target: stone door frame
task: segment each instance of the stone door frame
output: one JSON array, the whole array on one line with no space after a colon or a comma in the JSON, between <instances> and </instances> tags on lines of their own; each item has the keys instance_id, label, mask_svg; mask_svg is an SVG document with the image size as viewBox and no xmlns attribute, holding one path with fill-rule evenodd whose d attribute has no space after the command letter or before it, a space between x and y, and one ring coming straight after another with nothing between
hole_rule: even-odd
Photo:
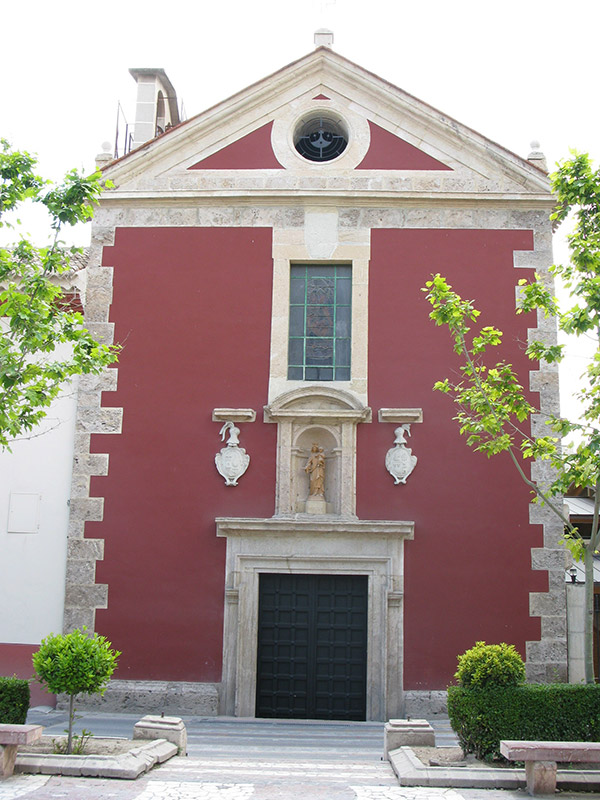
<instances>
[{"instance_id":1,"label":"stone door frame","mask_svg":"<svg viewBox=\"0 0 600 800\"><path fill-rule=\"evenodd\" d=\"M227 538L223 658L223 673L219 713L231 716L254 717L257 663L259 574L274 573L367 575L369 583L366 720L383 720L403 715L403 540L413 538L414 526L412 522L387 521L258 519L218 518L216 535Z\"/></svg>"}]
</instances>

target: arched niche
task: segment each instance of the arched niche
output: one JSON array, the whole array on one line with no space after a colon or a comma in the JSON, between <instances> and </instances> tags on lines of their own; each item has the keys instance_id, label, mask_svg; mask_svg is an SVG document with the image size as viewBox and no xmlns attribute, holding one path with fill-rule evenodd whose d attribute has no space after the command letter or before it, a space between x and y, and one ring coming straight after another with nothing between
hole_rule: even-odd
<instances>
[{"instance_id":1,"label":"arched niche","mask_svg":"<svg viewBox=\"0 0 600 800\"><path fill-rule=\"evenodd\" d=\"M311 454L312 445L316 444L323 448L325 459L325 487L326 513L341 514L340 505L341 455L342 450L336 426L327 426L322 424L310 425L304 427L298 426L292 444L292 470L291 477L292 483L291 492L296 513L304 513L306 509L306 502L309 492L309 476L306 470L306 465Z\"/></svg>"},{"instance_id":2,"label":"arched niche","mask_svg":"<svg viewBox=\"0 0 600 800\"><path fill-rule=\"evenodd\" d=\"M276 515L305 514L309 488L309 480L305 470L312 444L316 443L323 448L326 461L325 486L326 513L341 516L355 516L356 502L356 427L358 422L371 422L371 410L350 393L333 387L308 386L280 395L270 405L265 407L265 422L277 423L278 429Z\"/></svg>"},{"instance_id":3,"label":"arched niche","mask_svg":"<svg viewBox=\"0 0 600 800\"><path fill-rule=\"evenodd\" d=\"M166 115L165 102L163 93L160 89L157 94L156 107L156 120L155 124L156 130L156 136L165 132L167 120Z\"/></svg>"}]
</instances>

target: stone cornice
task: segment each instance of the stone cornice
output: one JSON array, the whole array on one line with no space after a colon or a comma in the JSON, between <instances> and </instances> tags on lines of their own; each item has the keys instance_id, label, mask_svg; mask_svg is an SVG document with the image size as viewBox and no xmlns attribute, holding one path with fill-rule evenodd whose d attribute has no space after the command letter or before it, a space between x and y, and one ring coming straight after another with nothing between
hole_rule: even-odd
<instances>
[{"instance_id":1,"label":"stone cornice","mask_svg":"<svg viewBox=\"0 0 600 800\"><path fill-rule=\"evenodd\" d=\"M311 409L313 408L302 409L292 408L279 410L275 412L271 411L269 407L265 405L264 410L264 420L266 423L277 422L287 419L292 420L299 420L306 419L312 422L320 422L327 423L328 421L345 420L357 422L366 422L371 421L372 416L371 409L367 407L359 410L334 408L328 409Z\"/></svg>"},{"instance_id":2,"label":"stone cornice","mask_svg":"<svg viewBox=\"0 0 600 800\"><path fill-rule=\"evenodd\" d=\"M312 515L294 515L289 517L255 518L238 518L220 517L216 518L217 536L222 537L255 534L259 536L269 535L296 534L303 536L307 534L332 535L362 534L369 537L386 536L403 537L409 539L414 539L414 521L380 520L362 520L333 516L324 516L316 518Z\"/></svg>"},{"instance_id":3,"label":"stone cornice","mask_svg":"<svg viewBox=\"0 0 600 800\"><path fill-rule=\"evenodd\" d=\"M321 190L309 190L295 189L292 195L288 190L269 190L251 189L246 196L240 196L239 190L180 192L175 193L141 191L104 194L101 204L106 207L128 205L137 207L207 205L247 206L292 205L354 206L369 207L427 206L478 207L511 207L549 210L555 207L555 199L548 194L514 193L471 193L467 194L435 192L427 193L398 193L370 190L347 192L337 192L325 187Z\"/></svg>"}]
</instances>

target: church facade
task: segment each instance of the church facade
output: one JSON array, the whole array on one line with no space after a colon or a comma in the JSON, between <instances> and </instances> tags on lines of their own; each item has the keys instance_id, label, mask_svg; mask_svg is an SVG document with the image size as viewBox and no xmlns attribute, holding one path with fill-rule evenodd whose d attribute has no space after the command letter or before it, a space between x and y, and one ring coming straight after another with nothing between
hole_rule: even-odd
<instances>
[{"instance_id":1,"label":"church facade","mask_svg":"<svg viewBox=\"0 0 600 800\"><path fill-rule=\"evenodd\" d=\"M434 709L455 670L456 656L479 640L514 643L526 659L531 680L566 679L566 632L561 528L534 505L507 458L488 459L469 450L459 435L449 400L431 389L434 382L458 369L446 332L433 326L421 288L433 273L442 272L458 292L475 300L485 319L503 329L510 358L535 400L553 411L558 401L557 373L541 371L523 354L529 331L550 323L514 313L516 284L551 265L550 190L539 161L520 158L325 47L314 52L194 118L179 124L103 168L114 187L106 189L94 219L85 318L97 336L123 344L118 367L80 382L67 552L64 630L84 625L106 636L124 654L105 703L228 715L378 720Z\"/></svg>"}]
</instances>

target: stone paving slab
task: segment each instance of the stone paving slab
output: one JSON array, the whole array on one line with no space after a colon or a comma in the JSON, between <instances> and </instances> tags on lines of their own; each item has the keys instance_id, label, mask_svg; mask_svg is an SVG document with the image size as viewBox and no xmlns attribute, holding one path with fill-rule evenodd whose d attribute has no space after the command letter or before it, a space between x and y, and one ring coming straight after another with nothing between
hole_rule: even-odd
<instances>
[{"instance_id":1,"label":"stone paving slab","mask_svg":"<svg viewBox=\"0 0 600 800\"><path fill-rule=\"evenodd\" d=\"M399 800L522 800L525 796L522 790L517 791L469 789L460 790L429 787L371 786L348 784L340 786L327 782L327 775L321 776L324 783L315 783L309 779L305 782L295 778L284 786L268 782L261 784L246 782L193 780L167 781L161 779L160 770L133 783L98 779L17 775L0 785L0 800L119 800L300 800ZM591 800L599 795L560 793L561 800Z\"/></svg>"},{"instance_id":2,"label":"stone paving slab","mask_svg":"<svg viewBox=\"0 0 600 800\"><path fill-rule=\"evenodd\" d=\"M356 792L356 800L463 800L460 794L452 789L439 790L428 788L420 788L396 787L392 788L382 787L350 787Z\"/></svg>"},{"instance_id":3,"label":"stone paving slab","mask_svg":"<svg viewBox=\"0 0 600 800\"><path fill-rule=\"evenodd\" d=\"M254 793L254 786L250 784L189 783L158 781L152 781L135 800L249 800Z\"/></svg>"},{"instance_id":4,"label":"stone paving slab","mask_svg":"<svg viewBox=\"0 0 600 800\"><path fill-rule=\"evenodd\" d=\"M49 776L27 775L13 776L0 782L0 800L15 800L28 795L34 797L31 793L43 787L49 780Z\"/></svg>"},{"instance_id":5,"label":"stone paving slab","mask_svg":"<svg viewBox=\"0 0 600 800\"><path fill-rule=\"evenodd\" d=\"M19 774L0 784L0 800L390 800L524 800L524 790L468 789L453 787L399 786L389 762L380 761L383 750L383 727L372 723L298 724L289 722L190 718L186 723L190 735L189 758L175 757L132 782L111 779ZM130 736L135 719L128 715L109 715L97 713L78 722L97 734ZM455 744L448 720L432 721L438 744ZM590 800L594 795L560 793L561 800ZM62 732L64 724L55 713L46 715L46 721Z\"/></svg>"},{"instance_id":6,"label":"stone paving slab","mask_svg":"<svg viewBox=\"0 0 600 800\"><path fill-rule=\"evenodd\" d=\"M267 783L288 784L294 781L301 783L312 781L335 784L362 783L395 786L399 785L388 762L379 761L370 763L359 762L354 764L341 761L299 761L255 759L199 759L191 757L174 759L159 769L160 778L174 780L202 778L210 780L212 776L227 776L230 780L251 781L258 784Z\"/></svg>"}]
</instances>

